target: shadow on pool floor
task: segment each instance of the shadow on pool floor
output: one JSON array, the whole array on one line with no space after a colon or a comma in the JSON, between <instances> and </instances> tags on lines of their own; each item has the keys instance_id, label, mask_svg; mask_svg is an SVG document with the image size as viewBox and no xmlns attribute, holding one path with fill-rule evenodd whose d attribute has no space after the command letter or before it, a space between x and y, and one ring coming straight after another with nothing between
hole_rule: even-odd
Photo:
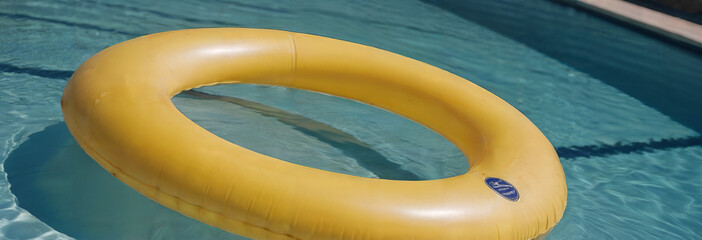
<instances>
[{"instance_id":1,"label":"shadow on pool floor","mask_svg":"<svg viewBox=\"0 0 702 240\"><path fill-rule=\"evenodd\" d=\"M231 239L237 236L185 217L152 201L133 190L112 176L89 157L74 140L67 129L65 123L58 123L30 136L20 147L11 153L5 163L5 169L12 185L11 190L15 195L20 206L56 230L78 239L153 239Z\"/></svg>"}]
</instances>

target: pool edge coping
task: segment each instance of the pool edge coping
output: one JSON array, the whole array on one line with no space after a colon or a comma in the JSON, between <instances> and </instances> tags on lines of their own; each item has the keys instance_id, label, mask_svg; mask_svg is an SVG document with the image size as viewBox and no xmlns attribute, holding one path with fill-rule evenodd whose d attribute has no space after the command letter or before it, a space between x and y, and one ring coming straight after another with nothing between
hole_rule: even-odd
<instances>
[{"instance_id":1,"label":"pool edge coping","mask_svg":"<svg viewBox=\"0 0 702 240\"><path fill-rule=\"evenodd\" d=\"M689 44L697 48L702 49L702 26L692 22L622 0L560 0L560 1L588 9L645 29L661 35L667 37Z\"/></svg>"}]
</instances>

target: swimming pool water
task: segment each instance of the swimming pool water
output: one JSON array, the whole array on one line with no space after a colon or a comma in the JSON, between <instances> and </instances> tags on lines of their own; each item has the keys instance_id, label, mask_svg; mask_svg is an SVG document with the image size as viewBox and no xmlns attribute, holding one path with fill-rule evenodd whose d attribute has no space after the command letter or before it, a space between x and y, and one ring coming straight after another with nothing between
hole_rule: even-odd
<instances>
[{"instance_id":1,"label":"swimming pool water","mask_svg":"<svg viewBox=\"0 0 702 240\"><path fill-rule=\"evenodd\" d=\"M630 72L642 72L661 86L662 95L670 94L668 88L695 92L702 74L702 56L578 10L549 1L473 1L476 19L469 19L456 10L449 11L438 1L390 1L353 2L335 1L182 1L170 3L131 1L0 1L0 109L7 114L0 115L0 159L4 159L0 188L0 238L17 239L136 239L228 239L234 236L192 220L153 203L110 176L79 149L63 125L59 104L62 89L73 70L89 57L108 46L144 34L177 29L201 27L251 27L280 29L321 35L378 47L432 64L470 80L500 96L528 116L539 127L559 151L569 187L568 209L548 239L702 239L702 170L702 149L695 126L643 95L614 83L635 88L639 83ZM375 178L386 169L423 179L438 178L461 174L467 166L459 152L449 143L420 126L377 109L349 101L284 88L244 85L198 89L216 98L180 94L173 99L178 108L197 123L230 141L298 163L338 172ZM568 29L559 24L540 39L563 39L569 43L552 50L505 30L505 26L521 26L525 36L538 33L539 24L569 23ZM347 146L301 127L301 123L329 127L353 143ZM609 57L590 54L598 47L574 39L580 36L609 43ZM301 119L282 121L245 103L261 104ZM539 22L531 27L517 14L508 14L517 5ZM365 155L386 165L373 166L358 160ZM677 107L699 113L696 103ZM665 61L654 66L644 64L657 56ZM595 71L598 62L605 62L609 71ZM574 56L578 61L568 60L552 51ZM243 99L237 104L222 99Z\"/></svg>"}]
</instances>

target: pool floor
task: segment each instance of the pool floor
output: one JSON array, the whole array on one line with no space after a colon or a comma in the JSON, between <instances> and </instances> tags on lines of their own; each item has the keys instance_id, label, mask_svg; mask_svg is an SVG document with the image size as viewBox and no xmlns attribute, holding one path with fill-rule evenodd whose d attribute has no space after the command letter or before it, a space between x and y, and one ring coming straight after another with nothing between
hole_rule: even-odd
<instances>
[{"instance_id":1,"label":"pool floor","mask_svg":"<svg viewBox=\"0 0 702 240\"><path fill-rule=\"evenodd\" d=\"M9 1L0 1L0 98L0 161L3 165L0 180L0 238L15 239L221 239L235 236L184 217L146 199L107 174L79 149L63 126L59 100L67 80L83 61L108 46L145 34L178 29L204 27L245 27L278 29L315 34L374 46L432 64L476 83L509 102L533 121L557 148L567 179L569 195L566 214L547 239L702 239L702 167L702 143L699 132L699 106L692 100L687 106L672 100L694 98L701 88L702 58L699 54L563 4L548 0L520 1L428 1L308 1L291 3L276 1L180 1L167 4L137 1ZM179 95L173 100L180 110L200 125L226 139L276 154L290 154L290 160L328 170L374 178L389 168L404 177L431 179L460 174L468 167L452 145L411 123L392 124L404 120L363 105L332 99L319 100L311 94L283 88L256 86L221 86L197 90L218 98ZM324 136L295 126L301 122L284 122L251 106L266 105L306 121L338 130L347 139L355 139L351 146L337 143ZM280 134L278 149L257 138L258 134ZM377 166L358 160L363 154L384 163ZM239 99L252 104L237 104L223 99ZM121 235L108 235L118 228Z\"/></svg>"}]
</instances>

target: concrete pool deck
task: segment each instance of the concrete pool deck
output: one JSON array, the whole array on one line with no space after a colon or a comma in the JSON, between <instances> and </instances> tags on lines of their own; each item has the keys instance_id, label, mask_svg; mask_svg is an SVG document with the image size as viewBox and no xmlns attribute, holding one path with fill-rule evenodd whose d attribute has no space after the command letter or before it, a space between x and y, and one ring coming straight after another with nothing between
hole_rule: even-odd
<instances>
[{"instance_id":1,"label":"concrete pool deck","mask_svg":"<svg viewBox=\"0 0 702 240\"><path fill-rule=\"evenodd\" d=\"M702 26L692 22L643 7L635 4L620 0L568 0L567 2L590 9L641 27L690 44L702 48Z\"/></svg>"}]
</instances>

